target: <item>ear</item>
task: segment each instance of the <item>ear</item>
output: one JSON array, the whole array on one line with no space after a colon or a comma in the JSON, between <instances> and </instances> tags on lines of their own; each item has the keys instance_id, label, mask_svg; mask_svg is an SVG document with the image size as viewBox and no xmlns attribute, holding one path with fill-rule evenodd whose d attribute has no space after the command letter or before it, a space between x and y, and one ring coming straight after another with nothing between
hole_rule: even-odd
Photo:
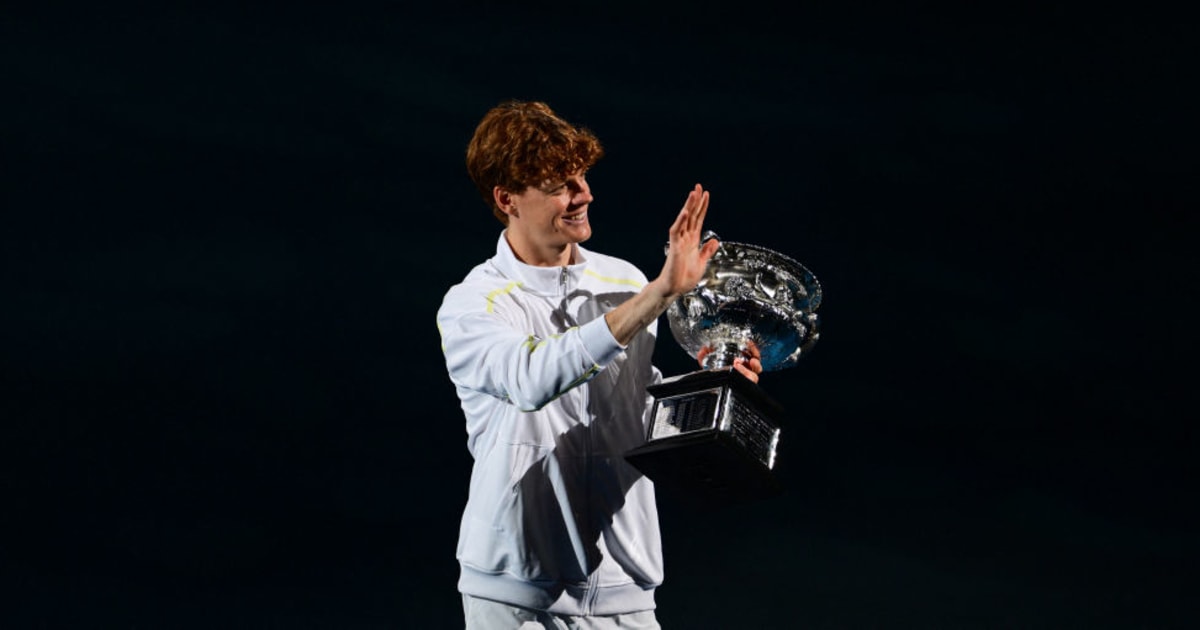
<instances>
[{"instance_id":1,"label":"ear","mask_svg":"<svg viewBox=\"0 0 1200 630\"><path fill-rule=\"evenodd\" d=\"M511 218L517 216L517 209L514 200L514 195L508 191L496 185L493 189L493 198L496 205L499 210Z\"/></svg>"}]
</instances>

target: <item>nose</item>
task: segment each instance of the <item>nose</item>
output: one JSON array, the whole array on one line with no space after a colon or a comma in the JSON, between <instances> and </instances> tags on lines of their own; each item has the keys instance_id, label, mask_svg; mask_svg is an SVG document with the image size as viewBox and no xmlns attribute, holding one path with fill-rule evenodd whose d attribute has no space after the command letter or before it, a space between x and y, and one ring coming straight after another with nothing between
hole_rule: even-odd
<instances>
[{"instance_id":1,"label":"nose","mask_svg":"<svg viewBox=\"0 0 1200 630\"><path fill-rule=\"evenodd\" d=\"M584 178L578 177L571 182L575 192L572 202L576 205L585 205L590 203L594 198L590 191L590 187Z\"/></svg>"}]
</instances>

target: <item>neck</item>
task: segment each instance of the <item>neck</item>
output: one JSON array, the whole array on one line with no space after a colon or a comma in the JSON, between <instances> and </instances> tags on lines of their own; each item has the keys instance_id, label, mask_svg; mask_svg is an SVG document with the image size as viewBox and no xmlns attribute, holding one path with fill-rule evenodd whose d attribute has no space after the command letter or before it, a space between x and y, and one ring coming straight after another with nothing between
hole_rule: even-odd
<instances>
[{"instance_id":1,"label":"neck","mask_svg":"<svg viewBox=\"0 0 1200 630\"><path fill-rule=\"evenodd\" d=\"M572 263L574 256L574 244L556 245L538 247L526 242L510 230L506 232L506 241L518 260L527 265L539 267L549 267L566 266Z\"/></svg>"}]
</instances>

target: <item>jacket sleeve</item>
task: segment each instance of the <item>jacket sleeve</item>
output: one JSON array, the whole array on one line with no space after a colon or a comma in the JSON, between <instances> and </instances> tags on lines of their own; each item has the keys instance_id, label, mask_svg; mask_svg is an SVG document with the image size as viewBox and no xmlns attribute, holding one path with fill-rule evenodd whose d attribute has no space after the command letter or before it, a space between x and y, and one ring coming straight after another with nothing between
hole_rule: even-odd
<instances>
[{"instance_id":1,"label":"jacket sleeve","mask_svg":"<svg viewBox=\"0 0 1200 630\"><path fill-rule=\"evenodd\" d=\"M538 410L567 391L591 379L624 350L612 335L603 317L548 337L539 337L517 323L524 318L506 312L478 294L459 288L448 293L438 313L438 325L450 378L456 385L488 394L509 402L524 411Z\"/></svg>"}]
</instances>

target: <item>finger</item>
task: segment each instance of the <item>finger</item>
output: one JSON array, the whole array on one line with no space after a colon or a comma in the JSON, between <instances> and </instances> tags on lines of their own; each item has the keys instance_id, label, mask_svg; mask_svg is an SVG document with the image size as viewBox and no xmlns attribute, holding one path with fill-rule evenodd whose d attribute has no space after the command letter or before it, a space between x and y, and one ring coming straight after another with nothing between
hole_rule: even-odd
<instances>
[{"instance_id":1,"label":"finger","mask_svg":"<svg viewBox=\"0 0 1200 630\"><path fill-rule=\"evenodd\" d=\"M710 200L710 193L706 190L702 195L698 209L693 214L693 220L694 230L699 231L703 226Z\"/></svg>"},{"instance_id":2,"label":"finger","mask_svg":"<svg viewBox=\"0 0 1200 630\"><path fill-rule=\"evenodd\" d=\"M688 194L683 207L683 210L688 213L689 217L688 223L685 225L685 229L691 229L691 217L695 212L701 201L703 193L698 183Z\"/></svg>"},{"instance_id":3,"label":"finger","mask_svg":"<svg viewBox=\"0 0 1200 630\"><path fill-rule=\"evenodd\" d=\"M698 229L697 217L707 205L707 201L708 193L701 188L700 184L696 184L693 190L689 195L689 220L686 229L692 231Z\"/></svg>"},{"instance_id":4,"label":"finger","mask_svg":"<svg viewBox=\"0 0 1200 630\"><path fill-rule=\"evenodd\" d=\"M669 230L669 234L673 240L674 239L678 238L682 233L686 225L688 215L688 211L686 205L677 215Z\"/></svg>"},{"instance_id":5,"label":"finger","mask_svg":"<svg viewBox=\"0 0 1200 630\"><path fill-rule=\"evenodd\" d=\"M716 252L720 245L719 241L714 238L704 243L700 252L700 259L703 264L706 264Z\"/></svg>"},{"instance_id":6,"label":"finger","mask_svg":"<svg viewBox=\"0 0 1200 630\"><path fill-rule=\"evenodd\" d=\"M706 215L709 201L709 193L706 191L700 195L695 206L690 215L687 229L699 235Z\"/></svg>"},{"instance_id":7,"label":"finger","mask_svg":"<svg viewBox=\"0 0 1200 630\"><path fill-rule=\"evenodd\" d=\"M758 383L758 374L752 371L744 365L744 361L741 359L735 359L733 366L735 369L753 383Z\"/></svg>"},{"instance_id":8,"label":"finger","mask_svg":"<svg viewBox=\"0 0 1200 630\"><path fill-rule=\"evenodd\" d=\"M693 189L688 195L684 203L676 220L676 224L671 225L673 230L677 225L681 231L685 231L689 228L691 215L694 213L694 209L698 201L697 194Z\"/></svg>"}]
</instances>

